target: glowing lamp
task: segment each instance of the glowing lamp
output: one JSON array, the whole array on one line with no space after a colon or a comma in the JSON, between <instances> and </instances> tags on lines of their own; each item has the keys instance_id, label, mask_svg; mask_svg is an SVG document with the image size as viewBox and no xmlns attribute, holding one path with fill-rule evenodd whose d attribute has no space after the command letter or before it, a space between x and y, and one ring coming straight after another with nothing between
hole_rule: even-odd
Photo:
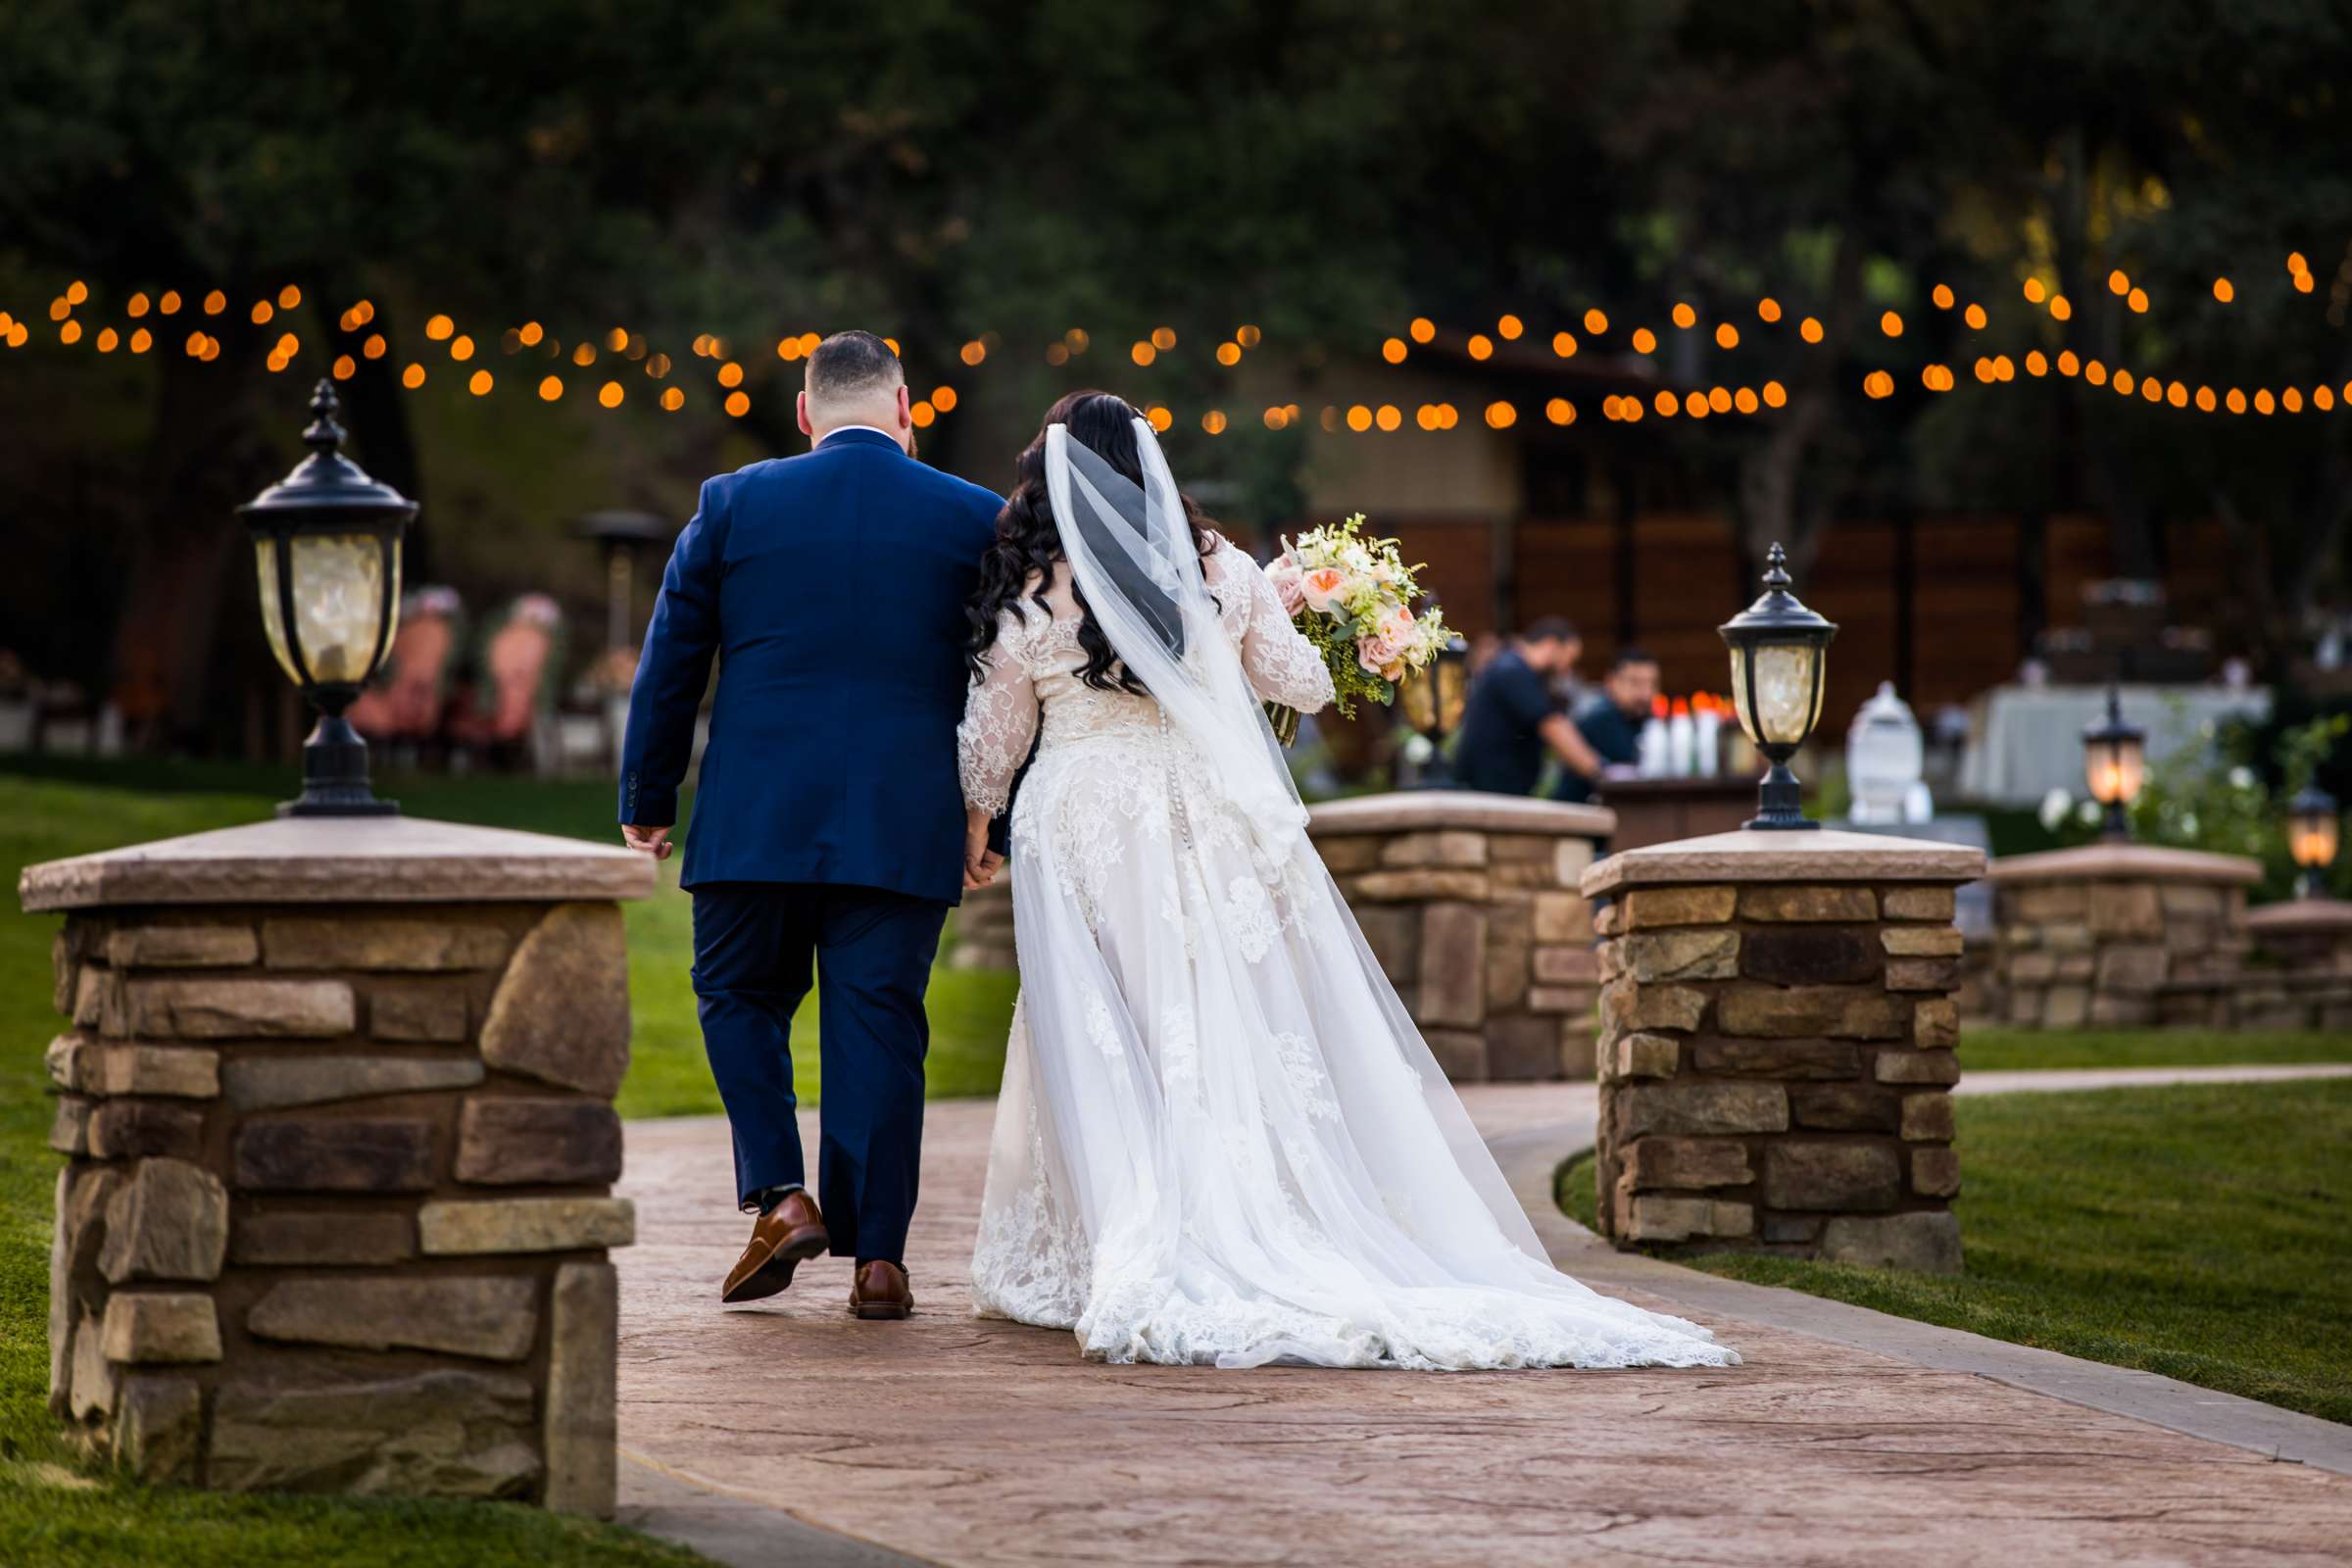
<instances>
[{"instance_id":1,"label":"glowing lamp","mask_svg":"<svg viewBox=\"0 0 2352 1568\"><path fill-rule=\"evenodd\" d=\"M2339 847L2340 822L2338 802L2326 791L2311 785L2294 795L2288 803L2288 848L2297 871L2297 897L2316 897L2327 870L2335 859Z\"/></svg>"},{"instance_id":2,"label":"glowing lamp","mask_svg":"<svg viewBox=\"0 0 2352 1568\"><path fill-rule=\"evenodd\" d=\"M371 479L338 450L345 434L334 418L339 406L330 380L319 380L310 406L315 419L303 435L312 454L285 478L238 510L254 544L264 629L274 658L320 716L304 749L304 786L301 798L278 807L281 816L395 815L397 804L375 799L368 786L366 743L343 715L383 660L396 628L401 583L402 536L419 509L390 487Z\"/></svg>"},{"instance_id":3,"label":"glowing lamp","mask_svg":"<svg viewBox=\"0 0 2352 1568\"><path fill-rule=\"evenodd\" d=\"M1787 764L1816 727L1822 707L1827 649L1838 628L1794 598L1783 547L1776 542L1769 551L1763 596L1718 629L1729 649L1733 704L1742 730L1771 764L1759 788L1760 813L1744 825L1750 830L1795 830L1819 827L1801 813L1799 782Z\"/></svg>"},{"instance_id":4,"label":"glowing lamp","mask_svg":"<svg viewBox=\"0 0 2352 1568\"><path fill-rule=\"evenodd\" d=\"M1469 684L1467 642L1456 634L1442 647L1430 663L1401 682L1398 694L1406 723L1428 743L1427 760L1418 775L1421 787L1448 787L1452 781L1446 743L1459 726Z\"/></svg>"},{"instance_id":5,"label":"glowing lamp","mask_svg":"<svg viewBox=\"0 0 2352 1568\"><path fill-rule=\"evenodd\" d=\"M2106 714L2083 731L2085 779L2090 795L2105 809L2104 836L2117 842L2130 839L2129 808L2140 793L2145 774L2144 732L2123 720L2119 690L2111 685Z\"/></svg>"}]
</instances>

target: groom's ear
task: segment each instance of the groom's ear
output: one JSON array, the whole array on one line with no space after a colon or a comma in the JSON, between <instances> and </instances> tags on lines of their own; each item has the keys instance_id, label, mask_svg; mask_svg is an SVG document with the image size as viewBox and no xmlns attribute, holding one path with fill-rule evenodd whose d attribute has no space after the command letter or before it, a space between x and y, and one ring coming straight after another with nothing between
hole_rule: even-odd
<instances>
[{"instance_id":1,"label":"groom's ear","mask_svg":"<svg viewBox=\"0 0 2352 1568\"><path fill-rule=\"evenodd\" d=\"M913 424L911 417L911 402L909 388L902 382L896 393L896 416L900 428L905 431L911 431Z\"/></svg>"},{"instance_id":2,"label":"groom's ear","mask_svg":"<svg viewBox=\"0 0 2352 1568\"><path fill-rule=\"evenodd\" d=\"M813 436L814 432L809 416L807 392L804 390L796 394L796 415L799 428L804 435Z\"/></svg>"}]
</instances>

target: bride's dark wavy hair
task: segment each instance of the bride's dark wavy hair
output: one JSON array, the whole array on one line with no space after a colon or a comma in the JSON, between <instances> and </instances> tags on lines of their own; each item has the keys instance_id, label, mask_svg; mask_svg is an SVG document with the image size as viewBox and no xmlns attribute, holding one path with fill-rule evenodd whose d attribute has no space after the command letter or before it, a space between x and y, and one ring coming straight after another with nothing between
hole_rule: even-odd
<instances>
[{"instance_id":1,"label":"bride's dark wavy hair","mask_svg":"<svg viewBox=\"0 0 2352 1568\"><path fill-rule=\"evenodd\" d=\"M1062 397L1047 412L1038 434L1016 459L1016 481L997 521L995 538L981 560L979 586L968 604L967 662L975 678L983 671L985 655L998 639L1000 613L1017 606L1034 573L1038 581L1028 597L1050 615L1047 594L1055 564L1065 559L1046 483L1046 431L1054 423L1067 424L1070 435L1139 486L1146 485L1133 424L1140 414L1115 394L1083 390ZM1087 686L1147 696L1146 688L1119 662L1083 597L1072 584L1080 616L1078 639L1086 662L1078 676ZM1212 523L1189 495L1180 494L1198 552L1205 558L1217 544Z\"/></svg>"}]
</instances>

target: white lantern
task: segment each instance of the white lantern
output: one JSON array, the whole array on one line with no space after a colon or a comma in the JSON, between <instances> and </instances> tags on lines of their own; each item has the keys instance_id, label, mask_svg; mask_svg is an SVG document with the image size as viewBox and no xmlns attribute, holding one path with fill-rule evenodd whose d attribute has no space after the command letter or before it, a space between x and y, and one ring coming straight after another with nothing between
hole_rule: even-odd
<instances>
[{"instance_id":1,"label":"white lantern","mask_svg":"<svg viewBox=\"0 0 2352 1568\"><path fill-rule=\"evenodd\" d=\"M1906 803L1924 772L1924 739L1911 710L1896 694L1891 682L1882 682L1876 694L1862 706L1848 731L1846 747L1847 774L1852 800L1850 815L1855 822L1890 824L1906 821Z\"/></svg>"}]
</instances>

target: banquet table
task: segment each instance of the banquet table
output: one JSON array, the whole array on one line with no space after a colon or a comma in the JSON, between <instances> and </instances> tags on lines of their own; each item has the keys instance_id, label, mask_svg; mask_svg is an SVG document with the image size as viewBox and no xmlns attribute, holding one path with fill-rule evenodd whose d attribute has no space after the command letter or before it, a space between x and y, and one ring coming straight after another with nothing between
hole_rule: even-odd
<instances>
[{"instance_id":1,"label":"banquet table","mask_svg":"<svg viewBox=\"0 0 2352 1568\"><path fill-rule=\"evenodd\" d=\"M2080 797L2084 793L2082 731L2105 713L2106 686L2004 686L1983 693L1970 708L1971 734L1961 760L1958 794L1969 802L2000 806L2037 806L2052 788ZM2272 699L2268 687L2123 685L2120 693L2125 719L2147 732L2146 754L2151 764L2185 747L2211 745L2211 726L2230 718L2268 719Z\"/></svg>"}]
</instances>

